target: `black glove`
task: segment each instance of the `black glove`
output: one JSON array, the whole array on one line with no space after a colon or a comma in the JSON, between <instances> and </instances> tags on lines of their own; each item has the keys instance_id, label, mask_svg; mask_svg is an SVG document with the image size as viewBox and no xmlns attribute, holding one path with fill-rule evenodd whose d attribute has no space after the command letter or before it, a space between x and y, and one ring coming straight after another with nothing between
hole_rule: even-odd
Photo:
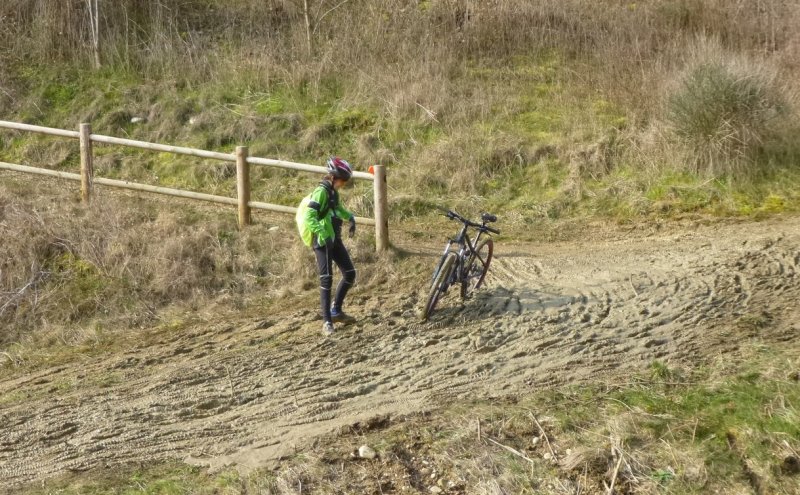
<instances>
[{"instance_id":1,"label":"black glove","mask_svg":"<svg viewBox=\"0 0 800 495\"><path fill-rule=\"evenodd\" d=\"M351 239L355 234L356 230L356 225L355 218L354 216L350 218L349 223L350 224L349 229L349 235Z\"/></svg>"}]
</instances>

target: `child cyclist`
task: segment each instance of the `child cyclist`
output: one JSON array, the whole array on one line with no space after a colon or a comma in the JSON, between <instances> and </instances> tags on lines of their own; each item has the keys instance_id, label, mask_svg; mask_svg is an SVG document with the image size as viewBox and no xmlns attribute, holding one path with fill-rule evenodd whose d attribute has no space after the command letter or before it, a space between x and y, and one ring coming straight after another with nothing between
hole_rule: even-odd
<instances>
[{"instance_id":1,"label":"child cyclist","mask_svg":"<svg viewBox=\"0 0 800 495\"><path fill-rule=\"evenodd\" d=\"M334 332L334 322L351 323L356 319L343 311L343 303L349 289L353 286L356 276L356 271L341 236L341 228L344 221L349 222L349 236L354 236L356 227L354 215L341 205L338 191L346 185L352 176L352 168L348 162L338 157L329 157L326 163L327 174L313 192L302 201L296 215L296 222L305 246L312 247L316 258L320 282L320 300L323 323L323 333L327 336ZM334 262L343 275L337 287L334 299L331 306L331 294Z\"/></svg>"}]
</instances>

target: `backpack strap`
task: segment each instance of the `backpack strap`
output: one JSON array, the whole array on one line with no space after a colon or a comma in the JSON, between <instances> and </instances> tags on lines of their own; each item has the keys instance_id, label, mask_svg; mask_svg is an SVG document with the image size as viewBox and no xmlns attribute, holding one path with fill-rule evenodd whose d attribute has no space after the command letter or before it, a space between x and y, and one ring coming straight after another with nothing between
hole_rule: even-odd
<instances>
[{"instance_id":1,"label":"backpack strap","mask_svg":"<svg viewBox=\"0 0 800 495\"><path fill-rule=\"evenodd\" d=\"M337 193L330 182L326 181L323 181L318 185L326 191L327 200L323 204L319 204L315 201L311 200L308 205L311 208L318 212L318 219L322 219L325 218L329 211L334 208L336 203L338 203L338 198Z\"/></svg>"}]
</instances>

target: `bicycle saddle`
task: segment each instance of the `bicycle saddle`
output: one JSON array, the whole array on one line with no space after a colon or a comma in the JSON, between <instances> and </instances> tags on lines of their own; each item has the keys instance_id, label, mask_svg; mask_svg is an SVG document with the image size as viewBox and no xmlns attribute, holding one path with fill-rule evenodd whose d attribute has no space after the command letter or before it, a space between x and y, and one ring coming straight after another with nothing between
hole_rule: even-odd
<instances>
[{"instance_id":1,"label":"bicycle saddle","mask_svg":"<svg viewBox=\"0 0 800 495\"><path fill-rule=\"evenodd\" d=\"M482 213L481 218L484 223L491 222L496 222L498 218L494 215L487 213Z\"/></svg>"}]
</instances>

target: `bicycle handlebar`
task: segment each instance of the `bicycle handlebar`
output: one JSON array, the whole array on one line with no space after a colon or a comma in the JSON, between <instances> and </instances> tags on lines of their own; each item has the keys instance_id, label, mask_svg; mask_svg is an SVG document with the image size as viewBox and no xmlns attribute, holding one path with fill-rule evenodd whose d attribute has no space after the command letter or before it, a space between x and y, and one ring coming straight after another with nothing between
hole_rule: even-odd
<instances>
[{"instance_id":1,"label":"bicycle handlebar","mask_svg":"<svg viewBox=\"0 0 800 495\"><path fill-rule=\"evenodd\" d=\"M446 210L446 214L445 212L444 215L451 219L460 221L466 225L490 232L496 234L500 234L500 231L487 226L487 225L479 223L473 222L463 217L457 213L451 210ZM491 215L492 221L496 220L495 216Z\"/></svg>"}]
</instances>

